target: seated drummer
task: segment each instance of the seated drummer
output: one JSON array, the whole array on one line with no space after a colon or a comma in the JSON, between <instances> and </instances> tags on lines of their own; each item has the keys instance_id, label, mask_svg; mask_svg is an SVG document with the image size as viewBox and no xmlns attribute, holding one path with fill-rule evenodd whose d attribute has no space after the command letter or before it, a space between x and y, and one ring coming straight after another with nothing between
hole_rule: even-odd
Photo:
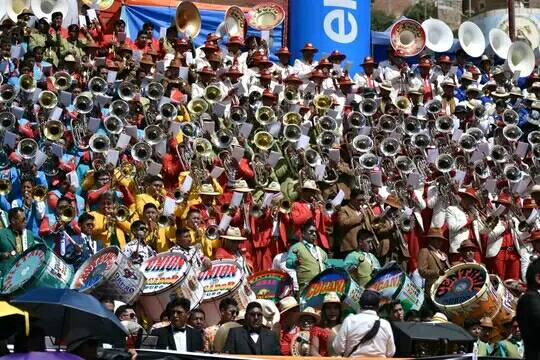
<instances>
[{"instance_id":1,"label":"seated drummer","mask_svg":"<svg viewBox=\"0 0 540 360\"><path fill-rule=\"evenodd\" d=\"M374 235L370 230L362 229L357 232L357 241L358 245L356 250L348 254L344 261L345 268L351 276L360 286L364 287L371 279L372 274L374 270L378 270L381 266L376 256L372 253L375 249L374 244Z\"/></svg>"},{"instance_id":2,"label":"seated drummer","mask_svg":"<svg viewBox=\"0 0 540 360\"><path fill-rule=\"evenodd\" d=\"M124 255L130 258L134 264L140 264L157 253L146 243L145 239L147 236L148 229L146 224L143 221L137 220L131 225L131 233L133 238L134 239L127 243L123 250Z\"/></svg>"},{"instance_id":3,"label":"seated drummer","mask_svg":"<svg viewBox=\"0 0 540 360\"><path fill-rule=\"evenodd\" d=\"M8 213L9 228L0 229L0 277L8 271L16 257L29 248L39 243L33 236L31 232L26 230L26 224L25 213L23 209L19 207L14 207Z\"/></svg>"},{"instance_id":4,"label":"seated drummer","mask_svg":"<svg viewBox=\"0 0 540 360\"><path fill-rule=\"evenodd\" d=\"M76 270L89 258L95 254L95 253L103 248L103 242L92 239L92 232L95 226L94 217L85 211L78 219L78 225L82 234L72 236L72 238L75 243L69 242L66 245L66 252L64 259L67 263L72 264Z\"/></svg>"},{"instance_id":5,"label":"seated drummer","mask_svg":"<svg viewBox=\"0 0 540 360\"><path fill-rule=\"evenodd\" d=\"M176 243L177 245L170 248L170 252L177 252L182 253L195 268L199 270L196 271L206 271L212 267L212 263L210 259L203 254L201 247L196 244L192 244L192 240L191 235L189 229L185 228L178 228L176 231Z\"/></svg>"}]
</instances>

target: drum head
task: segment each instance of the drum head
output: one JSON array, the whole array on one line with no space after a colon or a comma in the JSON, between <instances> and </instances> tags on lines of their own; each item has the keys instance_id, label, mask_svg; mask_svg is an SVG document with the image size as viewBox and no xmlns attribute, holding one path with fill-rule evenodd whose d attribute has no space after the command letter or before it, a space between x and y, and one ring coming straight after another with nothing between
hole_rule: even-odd
<instances>
[{"instance_id":1,"label":"drum head","mask_svg":"<svg viewBox=\"0 0 540 360\"><path fill-rule=\"evenodd\" d=\"M370 281L366 284L366 288L375 290L379 292L383 297L388 298L394 298L402 286L404 273L398 265L392 262L387 264L376 273Z\"/></svg>"},{"instance_id":2,"label":"drum head","mask_svg":"<svg viewBox=\"0 0 540 360\"><path fill-rule=\"evenodd\" d=\"M79 291L88 292L102 284L110 275L114 269L119 252L118 248L114 246L103 249L87 260L83 264L76 273L71 284L71 289L78 289Z\"/></svg>"},{"instance_id":3,"label":"drum head","mask_svg":"<svg viewBox=\"0 0 540 360\"><path fill-rule=\"evenodd\" d=\"M24 251L15 262L5 276L3 280L2 293L5 294L10 294L22 288L32 279L39 274L46 265L49 253L45 245L37 245Z\"/></svg>"},{"instance_id":4,"label":"drum head","mask_svg":"<svg viewBox=\"0 0 540 360\"><path fill-rule=\"evenodd\" d=\"M152 257L148 259L141 265L140 269L143 273L146 279L146 283L143 291L143 295L152 295L166 291L182 282L186 275L189 271L190 267L184 255L180 253L170 252L164 252Z\"/></svg>"},{"instance_id":5,"label":"drum head","mask_svg":"<svg viewBox=\"0 0 540 360\"><path fill-rule=\"evenodd\" d=\"M258 299L262 299L271 300L276 302L283 298L292 294L293 290L293 282L291 277L286 272L278 270L269 270L267 271L263 271L253 274L248 277L248 281L253 291Z\"/></svg>"},{"instance_id":6,"label":"drum head","mask_svg":"<svg viewBox=\"0 0 540 360\"><path fill-rule=\"evenodd\" d=\"M244 273L234 260L214 260L212 263L212 268L199 274L198 279L204 290L203 302L218 299L227 296L239 287L244 279Z\"/></svg>"},{"instance_id":7,"label":"drum head","mask_svg":"<svg viewBox=\"0 0 540 360\"><path fill-rule=\"evenodd\" d=\"M485 285L488 278L487 272L482 266L471 264L461 264L467 266L457 266L452 268L445 273L444 277L440 282L435 284L433 290L433 299L436 304L446 306L462 304L470 300L474 299Z\"/></svg>"},{"instance_id":8,"label":"drum head","mask_svg":"<svg viewBox=\"0 0 540 360\"><path fill-rule=\"evenodd\" d=\"M314 277L301 293L300 302L301 308L311 307L317 309L321 309L324 298L325 295L330 292L336 292L342 299L347 295L351 281L349 274L345 270L334 268L326 270Z\"/></svg>"}]
</instances>

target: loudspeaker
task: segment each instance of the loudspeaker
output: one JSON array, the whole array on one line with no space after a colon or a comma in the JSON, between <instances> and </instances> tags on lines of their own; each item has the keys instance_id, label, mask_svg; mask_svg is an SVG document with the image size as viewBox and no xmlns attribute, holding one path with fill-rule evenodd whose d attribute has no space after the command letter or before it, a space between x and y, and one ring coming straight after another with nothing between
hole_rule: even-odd
<instances>
[{"instance_id":1,"label":"loudspeaker","mask_svg":"<svg viewBox=\"0 0 540 360\"><path fill-rule=\"evenodd\" d=\"M473 349L474 339L464 328L452 323L431 323L409 322L391 322L392 326L396 348L396 352L395 357L419 357L458 354L470 353Z\"/></svg>"}]
</instances>

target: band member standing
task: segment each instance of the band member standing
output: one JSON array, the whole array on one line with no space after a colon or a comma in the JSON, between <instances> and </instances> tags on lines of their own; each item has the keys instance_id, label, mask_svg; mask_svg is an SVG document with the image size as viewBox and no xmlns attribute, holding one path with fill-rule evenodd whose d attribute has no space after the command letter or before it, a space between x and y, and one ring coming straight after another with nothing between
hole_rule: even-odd
<instances>
[{"instance_id":1,"label":"band member standing","mask_svg":"<svg viewBox=\"0 0 540 360\"><path fill-rule=\"evenodd\" d=\"M26 230L26 221L23 208L16 208L11 209L8 213L9 227L4 229L0 229L0 273L5 274L9 269L18 255L19 255L30 247L40 242L35 240L32 233Z\"/></svg>"},{"instance_id":2,"label":"band member standing","mask_svg":"<svg viewBox=\"0 0 540 360\"><path fill-rule=\"evenodd\" d=\"M137 220L131 224L131 231L133 238L123 249L123 253L135 264L139 265L146 260L156 254L155 250L147 244L145 239L147 236L148 229L146 223L140 220Z\"/></svg>"},{"instance_id":3,"label":"band member standing","mask_svg":"<svg viewBox=\"0 0 540 360\"><path fill-rule=\"evenodd\" d=\"M443 233L442 229L438 228L431 228L426 236L430 242L428 248L421 249L418 255L418 270L420 275L426 280L424 289L425 289L425 299L431 299L431 288L433 284L446 270L450 268L450 265L447 254L443 250L443 245L447 240Z\"/></svg>"}]
</instances>

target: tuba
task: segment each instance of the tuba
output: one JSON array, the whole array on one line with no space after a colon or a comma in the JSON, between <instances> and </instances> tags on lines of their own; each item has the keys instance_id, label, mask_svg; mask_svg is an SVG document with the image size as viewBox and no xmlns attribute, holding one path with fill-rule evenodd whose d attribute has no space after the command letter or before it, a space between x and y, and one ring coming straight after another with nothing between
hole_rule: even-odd
<instances>
[{"instance_id":1,"label":"tuba","mask_svg":"<svg viewBox=\"0 0 540 360\"><path fill-rule=\"evenodd\" d=\"M274 121L275 117L275 115L274 110L270 107L266 106L262 106L257 109L255 116L256 120L263 126L265 126L269 124Z\"/></svg>"},{"instance_id":2,"label":"tuba","mask_svg":"<svg viewBox=\"0 0 540 360\"><path fill-rule=\"evenodd\" d=\"M212 154L212 146L209 140L208 140L204 138L196 138L193 143L193 148L198 156L202 158L207 158L211 156Z\"/></svg>"},{"instance_id":3,"label":"tuba","mask_svg":"<svg viewBox=\"0 0 540 360\"><path fill-rule=\"evenodd\" d=\"M421 125L419 120L415 117L409 117L404 120L403 127L404 130L407 135L412 136L421 132Z\"/></svg>"},{"instance_id":4,"label":"tuba","mask_svg":"<svg viewBox=\"0 0 540 360\"><path fill-rule=\"evenodd\" d=\"M130 110L129 105L126 101L122 100L116 100L111 103L110 108L110 114L120 119L122 119L126 118L129 114Z\"/></svg>"},{"instance_id":5,"label":"tuba","mask_svg":"<svg viewBox=\"0 0 540 360\"><path fill-rule=\"evenodd\" d=\"M505 177L510 183L515 183L513 184L520 182L523 178L524 174L522 170L517 166L514 164L509 164L504 167L504 168L503 172Z\"/></svg>"},{"instance_id":6,"label":"tuba","mask_svg":"<svg viewBox=\"0 0 540 360\"><path fill-rule=\"evenodd\" d=\"M382 131L386 133L391 133L395 131L397 127L397 121L395 117L394 116L385 114L380 117L378 123L378 128Z\"/></svg>"},{"instance_id":7,"label":"tuba","mask_svg":"<svg viewBox=\"0 0 540 360\"><path fill-rule=\"evenodd\" d=\"M511 109L508 109L503 112L502 119L505 125L517 125L517 124L519 120L519 116L517 112L515 110Z\"/></svg>"},{"instance_id":8,"label":"tuba","mask_svg":"<svg viewBox=\"0 0 540 360\"><path fill-rule=\"evenodd\" d=\"M361 155L359 159L359 163L362 168L366 170L371 170L375 168L379 163L379 161L378 157L374 154L370 152L367 152L362 155Z\"/></svg>"},{"instance_id":9,"label":"tuba","mask_svg":"<svg viewBox=\"0 0 540 360\"><path fill-rule=\"evenodd\" d=\"M441 116L436 119L435 127L438 132L443 133L449 134L453 132L453 130L454 124L452 119L448 116Z\"/></svg>"},{"instance_id":10,"label":"tuba","mask_svg":"<svg viewBox=\"0 0 540 360\"><path fill-rule=\"evenodd\" d=\"M302 134L301 129L298 125L294 124L289 124L284 127L283 134L285 139L290 142L294 143L298 142Z\"/></svg>"},{"instance_id":11,"label":"tuba","mask_svg":"<svg viewBox=\"0 0 540 360\"><path fill-rule=\"evenodd\" d=\"M361 114L367 117L370 117L374 115L377 111L378 106L377 102L373 99L365 99L361 101L360 106L360 110Z\"/></svg>"},{"instance_id":12,"label":"tuba","mask_svg":"<svg viewBox=\"0 0 540 360\"><path fill-rule=\"evenodd\" d=\"M41 185L37 185L32 188L32 195L33 199L37 201L43 201L47 194L47 190L45 186Z\"/></svg>"},{"instance_id":13,"label":"tuba","mask_svg":"<svg viewBox=\"0 0 540 360\"><path fill-rule=\"evenodd\" d=\"M198 116L202 115L204 113L208 110L209 106L208 102L205 100L201 98L197 98L190 100L190 101L187 106L188 111L191 115Z\"/></svg>"},{"instance_id":14,"label":"tuba","mask_svg":"<svg viewBox=\"0 0 540 360\"><path fill-rule=\"evenodd\" d=\"M247 118L247 112L245 108L241 106L232 106L230 112L230 118L234 123L239 124L243 123Z\"/></svg>"},{"instance_id":15,"label":"tuba","mask_svg":"<svg viewBox=\"0 0 540 360\"><path fill-rule=\"evenodd\" d=\"M170 103L164 103L159 106L159 113L162 119L168 120L172 121L176 119L178 112L177 108L174 104Z\"/></svg>"},{"instance_id":16,"label":"tuba","mask_svg":"<svg viewBox=\"0 0 540 360\"><path fill-rule=\"evenodd\" d=\"M208 225L205 230L205 237L210 240L214 240L218 239L219 235L219 227L216 225Z\"/></svg>"},{"instance_id":17,"label":"tuba","mask_svg":"<svg viewBox=\"0 0 540 360\"><path fill-rule=\"evenodd\" d=\"M432 99L434 100L430 100L426 105L426 108L427 112L433 115L437 115L441 112L442 108L442 102L436 99Z\"/></svg>"},{"instance_id":18,"label":"tuba","mask_svg":"<svg viewBox=\"0 0 540 360\"><path fill-rule=\"evenodd\" d=\"M58 92L66 90L71 86L72 82L72 78L70 74L64 71L59 71L61 72L56 72L53 77L53 85L56 91Z\"/></svg>"},{"instance_id":19,"label":"tuba","mask_svg":"<svg viewBox=\"0 0 540 360\"><path fill-rule=\"evenodd\" d=\"M298 102L300 99L298 88L294 86L289 85L285 87L284 94L285 101L290 104L294 104Z\"/></svg>"},{"instance_id":20,"label":"tuba","mask_svg":"<svg viewBox=\"0 0 540 360\"><path fill-rule=\"evenodd\" d=\"M380 144L379 147L380 152L385 156L389 157L393 157L396 156L400 149L400 145L399 141L395 138L391 137L386 137L388 138L383 139Z\"/></svg>"},{"instance_id":21,"label":"tuba","mask_svg":"<svg viewBox=\"0 0 540 360\"><path fill-rule=\"evenodd\" d=\"M74 107L75 111L79 114L86 114L92 111L93 107L93 102L92 100L89 96L82 94L76 97L74 101Z\"/></svg>"},{"instance_id":22,"label":"tuba","mask_svg":"<svg viewBox=\"0 0 540 360\"><path fill-rule=\"evenodd\" d=\"M258 131L254 136L253 142L256 147L262 151L266 151L273 147L273 143L274 145L274 140L273 136L269 133L265 131Z\"/></svg>"},{"instance_id":23,"label":"tuba","mask_svg":"<svg viewBox=\"0 0 540 360\"><path fill-rule=\"evenodd\" d=\"M17 120L14 114L8 111L2 111L4 112L0 112L0 131L12 130L17 122Z\"/></svg>"},{"instance_id":24,"label":"tuba","mask_svg":"<svg viewBox=\"0 0 540 360\"><path fill-rule=\"evenodd\" d=\"M46 91L42 91L39 95L38 101L41 107L45 109L52 109L56 107L58 103L58 100L56 94L50 91L44 90Z\"/></svg>"},{"instance_id":25,"label":"tuba","mask_svg":"<svg viewBox=\"0 0 540 360\"><path fill-rule=\"evenodd\" d=\"M104 153L108 151L110 148L110 140L108 136L99 134L95 134L90 137L89 141L89 145L90 149L94 152L100 153Z\"/></svg>"},{"instance_id":26,"label":"tuba","mask_svg":"<svg viewBox=\"0 0 540 360\"><path fill-rule=\"evenodd\" d=\"M62 122L58 120L49 120L45 123L44 128L44 132L43 132L46 139L53 142L60 140L64 135L64 126Z\"/></svg>"},{"instance_id":27,"label":"tuba","mask_svg":"<svg viewBox=\"0 0 540 360\"><path fill-rule=\"evenodd\" d=\"M117 92L118 90L118 96L123 100L127 102L129 102L133 100L135 96L139 91L138 87L134 84L130 82L121 82L119 86Z\"/></svg>"},{"instance_id":28,"label":"tuba","mask_svg":"<svg viewBox=\"0 0 540 360\"><path fill-rule=\"evenodd\" d=\"M506 125L503 129L503 135L507 141L512 142L517 142L523 135L523 131L516 125L512 124L510 125Z\"/></svg>"},{"instance_id":29,"label":"tuba","mask_svg":"<svg viewBox=\"0 0 540 360\"><path fill-rule=\"evenodd\" d=\"M329 116L322 116L317 120L317 124L321 130L326 131L335 131L338 127L337 123L335 119Z\"/></svg>"},{"instance_id":30,"label":"tuba","mask_svg":"<svg viewBox=\"0 0 540 360\"><path fill-rule=\"evenodd\" d=\"M34 92L36 88L37 85L35 80L34 80L33 76L25 74L19 78L19 88L24 92L29 94Z\"/></svg>"},{"instance_id":31,"label":"tuba","mask_svg":"<svg viewBox=\"0 0 540 360\"><path fill-rule=\"evenodd\" d=\"M107 92L108 86L107 81L104 79L100 77L94 77L89 80L88 84L88 88L94 97L95 96L99 95L103 95Z\"/></svg>"},{"instance_id":32,"label":"tuba","mask_svg":"<svg viewBox=\"0 0 540 360\"><path fill-rule=\"evenodd\" d=\"M313 98L313 103L319 115L324 115L328 110L332 104L332 97L331 99L328 95L321 94L317 95Z\"/></svg>"},{"instance_id":33,"label":"tuba","mask_svg":"<svg viewBox=\"0 0 540 360\"><path fill-rule=\"evenodd\" d=\"M147 143L143 141L140 141L133 145L131 151L131 155L135 161L144 162L149 161L152 155L152 147Z\"/></svg>"},{"instance_id":34,"label":"tuba","mask_svg":"<svg viewBox=\"0 0 540 360\"><path fill-rule=\"evenodd\" d=\"M437 170L442 173L447 173L451 171L455 168L455 161L452 155L448 154L440 154L437 158L435 164Z\"/></svg>"},{"instance_id":35,"label":"tuba","mask_svg":"<svg viewBox=\"0 0 540 360\"><path fill-rule=\"evenodd\" d=\"M494 145L490 151L490 156L494 162L499 163L503 163L507 161L509 157L509 155L508 151L504 146L500 145Z\"/></svg>"},{"instance_id":36,"label":"tuba","mask_svg":"<svg viewBox=\"0 0 540 360\"><path fill-rule=\"evenodd\" d=\"M539 130L535 130L535 131L530 132L527 137L527 140L530 145L533 146L537 144L540 144L540 132Z\"/></svg>"},{"instance_id":37,"label":"tuba","mask_svg":"<svg viewBox=\"0 0 540 360\"><path fill-rule=\"evenodd\" d=\"M425 133L419 133L412 136L411 142L416 148L423 149L427 148L430 145L431 141L430 136Z\"/></svg>"},{"instance_id":38,"label":"tuba","mask_svg":"<svg viewBox=\"0 0 540 360\"><path fill-rule=\"evenodd\" d=\"M533 49L526 42L521 40L516 40L518 41L513 42L508 51L508 55L507 60L508 66L513 73L519 71L521 77L527 77L534 71L535 67L535 57Z\"/></svg>"},{"instance_id":39,"label":"tuba","mask_svg":"<svg viewBox=\"0 0 540 360\"><path fill-rule=\"evenodd\" d=\"M360 153L365 153L370 151L373 147L373 141L369 136L365 135L357 135L352 141L352 147L355 152Z\"/></svg>"},{"instance_id":40,"label":"tuba","mask_svg":"<svg viewBox=\"0 0 540 360\"><path fill-rule=\"evenodd\" d=\"M164 138L164 134L162 128L157 125L149 125L145 127L144 132L144 141L153 146L159 144Z\"/></svg>"},{"instance_id":41,"label":"tuba","mask_svg":"<svg viewBox=\"0 0 540 360\"><path fill-rule=\"evenodd\" d=\"M176 9L175 22L178 31L182 33L187 33L190 39L195 39L199 33L201 29L201 18L200 13L197 7L194 3L190 1L185 0L178 4Z\"/></svg>"},{"instance_id":42,"label":"tuba","mask_svg":"<svg viewBox=\"0 0 540 360\"><path fill-rule=\"evenodd\" d=\"M190 138L194 138L196 137L198 133L198 129L196 125L194 123L190 122L186 122L181 124L180 130L185 137Z\"/></svg>"},{"instance_id":43,"label":"tuba","mask_svg":"<svg viewBox=\"0 0 540 360\"><path fill-rule=\"evenodd\" d=\"M302 116L297 112L289 112L285 114L284 114L282 118L282 123L285 125L291 125L289 124L300 125L302 122Z\"/></svg>"},{"instance_id":44,"label":"tuba","mask_svg":"<svg viewBox=\"0 0 540 360\"><path fill-rule=\"evenodd\" d=\"M410 100L405 96L398 96L395 100L395 104L398 109L402 112L406 113L410 112L412 106Z\"/></svg>"},{"instance_id":45,"label":"tuba","mask_svg":"<svg viewBox=\"0 0 540 360\"><path fill-rule=\"evenodd\" d=\"M247 31L246 26L246 21L245 16L243 11L240 7L233 5L228 8L225 15L224 20L225 27L229 38L233 36L245 37L245 32Z\"/></svg>"},{"instance_id":46,"label":"tuba","mask_svg":"<svg viewBox=\"0 0 540 360\"><path fill-rule=\"evenodd\" d=\"M116 116L112 115L107 117L104 121L104 127L105 129L109 134L118 135L123 132L124 128L124 124L122 120Z\"/></svg>"},{"instance_id":47,"label":"tuba","mask_svg":"<svg viewBox=\"0 0 540 360\"><path fill-rule=\"evenodd\" d=\"M222 92L220 87L214 84L210 84L205 88L204 93L204 99L210 104L221 101L222 97Z\"/></svg>"},{"instance_id":48,"label":"tuba","mask_svg":"<svg viewBox=\"0 0 540 360\"><path fill-rule=\"evenodd\" d=\"M351 128L355 129L359 129L365 126L367 122L366 116L362 114L363 113L356 111L354 111L349 114L348 119L349 124Z\"/></svg>"},{"instance_id":49,"label":"tuba","mask_svg":"<svg viewBox=\"0 0 540 360\"><path fill-rule=\"evenodd\" d=\"M234 135L230 130L226 129L220 129L215 133L216 139L216 146L221 149L226 149L230 147L233 141L234 137Z\"/></svg>"},{"instance_id":50,"label":"tuba","mask_svg":"<svg viewBox=\"0 0 540 360\"><path fill-rule=\"evenodd\" d=\"M498 28L492 28L489 33L489 42L492 49L499 58L503 59L507 59L510 47L513 44L508 34L504 31Z\"/></svg>"},{"instance_id":51,"label":"tuba","mask_svg":"<svg viewBox=\"0 0 540 360\"><path fill-rule=\"evenodd\" d=\"M416 56L423 50L426 44L426 34L421 24L414 20L410 19L404 19L395 23L390 30L390 40L392 48L407 57Z\"/></svg>"},{"instance_id":52,"label":"tuba","mask_svg":"<svg viewBox=\"0 0 540 360\"><path fill-rule=\"evenodd\" d=\"M470 56L474 58L479 57L484 53L485 47L485 38L481 29L474 23L470 21L466 21L460 25L458 32L458 38L462 49Z\"/></svg>"},{"instance_id":53,"label":"tuba","mask_svg":"<svg viewBox=\"0 0 540 360\"><path fill-rule=\"evenodd\" d=\"M337 138L335 133L331 131L325 130L320 135L317 140L317 143L320 147L325 148L331 148L336 141Z\"/></svg>"},{"instance_id":54,"label":"tuba","mask_svg":"<svg viewBox=\"0 0 540 360\"><path fill-rule=\"evenodd\" d=\"M163 96L165 92L165 90L162 84L156 81L155 81L148 83L145 88L145 93L147 97L151 100L156 101L160 100Z\"/></svg>"},{"instance_id":55,"label":"tuba","mask_svg":"<svg viewBox=\"0 0 540 360\"><path fill-rule=\"evenodd\" d=\"M454 39L453 33L451 28L444 22L438 19L431 18L426 20L422 24L422 28L424 29L426 36L426 47L434 52L441 53L448 51L452 47Z\"/></svg>"},{"instance_id":56,"label":"tuba","mask_svg":"<svg viewBox=\"0 0 540 360\"><path fill-rule=\"evenodd\" d=\"M473 152L476 150L477 146L477 141L475 137L469 134L464 133L466 134L462 134L459 140L459 144L463 150L464 151L468 153Z\"/></svg>"},{"instance_id":57,"label":"tuba","mask_svg":"<svg viewBox=\"0 0 540 360\"><path fill-rule=\"evenodd\" d=\"M0 86L0 102L5 103L10 103L14 100L17 95L17 91L16 90L12 85L8 84L4 84Z\"/></svg>"},{"instance_id":58,"label":"tuba","mask_svg":"<svg viewBox=\"0 0 540 360\"><path fill-rule=\"evenodd\" d=\"M28 138L23 138L18 144L16 150L17 155L26 160L30 160L35 158L38 149L38 145L36 141L32 139Z\"/></svg>"}]
</instances>

